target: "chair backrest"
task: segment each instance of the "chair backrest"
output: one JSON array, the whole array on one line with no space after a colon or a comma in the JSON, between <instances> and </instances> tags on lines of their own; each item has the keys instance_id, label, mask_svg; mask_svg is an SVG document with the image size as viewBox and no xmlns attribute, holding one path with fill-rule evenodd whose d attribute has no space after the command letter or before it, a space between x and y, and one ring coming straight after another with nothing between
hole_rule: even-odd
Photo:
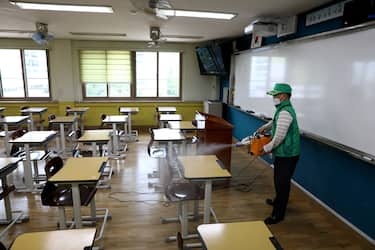
<instances>
[{"instance_id":1,"label":"chair backrest","mask_svg":"<svg viewBox=\"0 0 375 250\"><path fill-rule=\"evenodd\" d=\"M22 152L24 152L20 146L16 144L12 144L10 152L10 155L14 157L18 157ZM13 140L22 136L26 133L25 132L23 129L18 129L13 133L11 137Z\"/></svg>"},{"instance_id":2,"label":"chair backrest","mask_svg":"<svg viewBox=\"0 0 375 250\"><path fill-rule=\"evenodd\" d=\"M66 109L66 114L64 115L68 116L69 114L67 111L71 109L71 106L66 106L65 111Z\"/></svg>"},{"instance_id":3,"label":"chair backrest","mask_svg":"<svg viewBox=\"0 0 375 250\"><path fill-rule=\"evenodd\" d=\"M48 121L50 121L56 118L57 117L53 114L49 114L51 115L48 115Z\"/></svg>"},{"instance_id":4,"label":"chair backrest","mask_svg":"<svg viewBox=\"0 0 375 250\"><path fill-rule=\"evenodd\" d=\"M17 130L11 134L13 135L11 136L13 140L22 136L26 133L23 129L19 129Z\"/></svg>"},{"instance_id":5,"label":"chair backrest","mask_svg":"<svg viewBox=\"0 0 375 250\"><path fill-rule=\"evenodd\" d=\"M102 115L101 113L101 120L104 120L107 116L107 115L103 113Z\"/></svg>"},{"instance_id":6,"label":"chair backrest","mask_svg":"<svg viewBox=\"0 0 375 250\"><path fill-rule=\"evenodd\" d=\"M23 106L19 109L24 110L30 108L29 106Z\"/></svg>"},{"instance_id":7,"label":"chair backrest","mask_svg":"<svg viewBox=\"0 0 375 250\"><path fill-rule=\"evenodd\" d=\"M48 179L58 172L63 166L63 162L62 158L57 156L48 161L45 166L45 171L47 178Z\"/></svg>"},{"instance_id":8,"label":"chair backrest","mask_svg":"<svg viewBox=\"0 0 375 250\"><path fill-rule=\"evenodd\" d=\"M82 133L80 129L77 129L75 132L75 138L78 139L82 136Z\"/></svg>"},{"instance_id":9,"label":"chair backrest","mask_svg":"<svg viewBox=\"0 0 375 250\"><path fill-rule=\"evenodd\" d=\"M48 115L48 121L51 122L49 121L53 120L57 117L53 114L49 114L51 115ZM48 130L52 130L53 127L51 123L50 123L48 125Z\"/></svg>"}]
</instances>

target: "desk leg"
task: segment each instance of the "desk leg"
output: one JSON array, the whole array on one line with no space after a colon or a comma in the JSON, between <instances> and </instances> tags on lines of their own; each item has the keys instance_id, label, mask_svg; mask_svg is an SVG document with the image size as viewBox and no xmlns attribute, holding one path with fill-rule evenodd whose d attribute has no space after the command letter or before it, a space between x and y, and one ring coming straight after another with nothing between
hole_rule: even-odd
<instances>
[{"instance_id":1,"label":"desk leg","mask_svg":"<svg viewBox=\"0 0 375 250\"><path fill-rule=\"evenodd\" d=\"M78 229L82 227L81 214L80 207L81 205L80 198L79 183L72 183L72 194L73 202L74 220L76 229Z\"/></svg>"},{"instance_id":2,"label":"desk leg","mask_svg":"<svg viewBox=\"0 0 375 250\"><path fill-rule=\"evenodd\" d=\"M128 130L129 138L131 138L132 134L132 114L130 111L128 114Z\"/></svg>"},{"instance_id":3,"label":"desk leg","mask_svg":"<svg viewBox=\"0 0 375 250\"><path fill-rule=\"evenodd\" d=\"M96 157L97 155L97 147L96 142L92 142L92 149L93 157Z\"/></svg>"},{"instance_id":4,"label":"desk leg","mask_svg":"<svg viewBox=\"0 0 375 250\"><path fill-rule=\"evenodd\" d=\"M13 219L12 215L10 199L9 200L9 195L6 195L4 198L4 203L6 218L7 221L11 221ZM7 187L7 176L4 176L1 178L3 190L5 190Z\"/></svg>"},{"instance_id":5,"label":"desk leg","mask_svg":"<svg viewBox=\"0 0 375 250\"><path fill-rule=\"evenodd\" d=\"M26 160L23 164L24 168L24 175L26 188L30 191L32 191L34 187L33 186L32 170L31 163L30 149L29 144L25 144L24 147L25 152L26 156Z\"/></svg>"},{"instance_id":6,"label":"desk leg","mask_svg":"<svg viewBox=\"0 0 375 250\"><path fill-rule=\"evenodd\" d=\"M45 130L43 128L43 124L42 119L43 121L43 117L42 113L39 113L40 128L40 132L41 131Z\"/></svg>"},{"instance_id":7,"label":"desk leg","mask_svg":"<svg viewBox=\"0 0 375 250\"><path fill-rule=\"evenodd\" d=\"M35 129L34 125L33 114L31 113L29 113L29 116L30 124L28 124L28 130L30 131L34 131Z\"/></svg>"},{"instance_id":8,"label":"desk leg","mask_svg":"<svg viewBox=\"0 0 375 250\"><path fill-rule=\"evenodd\" d=\"M212 180L207 180L205 183L205 192L204 209L204 224L208 224L210 220L210 214L211 202L212 184Z\"/></svg>"},{"instance_id":9,"label":"desk leg","mask_svg":"<svg viewBox=\"0 0 375 250\"><path fill-rule=\"evenodd\" d=\"M83 117L83 113L81 113L80 116L80 122L79 120L80 124L80 128L83 135L84 130Z\"/></svg>"},{"instance_id":10,"label":"desk leg","mask_svg":"<svg viewBox=\"0 0 375 250\"><path fill-rule=\"evenodd\" d=\"M9 137L8 124L4 124L5 138L5 145L6 155L10 156L10 150L11 152L9 141Z\"/></svg>"},{"instance_id":11,"label":"desk leg","mask_svg":"<svg viewBox=\"0 0 375 250\"><path fill-rule=\"evenodd\" d=\"M112 123L113 129L113 142L114 146L113 150L113 154L116 155L118 154L118 137L117 132L116 123Z\"/></svg>"},{"instance_id":12,"label":"desk leg","mask_svg":"<svg viewBox=\"0 0 375 250\"><path fill-rule=\"evenodd\" d=\"M64 128L64 124L62 123L60 123L60 134L61 148L62 154L65 154L65 141Z\"/></svg>"}]
</instances>

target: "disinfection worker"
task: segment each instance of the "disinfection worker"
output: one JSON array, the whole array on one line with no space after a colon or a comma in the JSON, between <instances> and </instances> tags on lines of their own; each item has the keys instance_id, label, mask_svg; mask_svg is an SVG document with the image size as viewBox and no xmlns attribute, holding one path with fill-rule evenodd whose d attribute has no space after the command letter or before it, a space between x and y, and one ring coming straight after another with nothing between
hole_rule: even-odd
<instances>
[{"instance_id":1,"label":"disinfection worker","mask_svg":"<svg viewBox=\"0 0 375 250\"><path fill-rule=\"evenodd\" d=\"M272 215L264 220L265 224L276 224L284 219L288 202L292 177L298 161L300 153L300 135L295 111L290 101L292 94L292 89L289 84L283 83L276 83L273 90L267 92L267 94L272 96L276 109L273 120L259 128L256 132L263 133L267 130L271 130L272 134L272 141L263 147L264 153L272 153L274 160L274 175L275 199L266 198L266 204L273 206Z\"/></svg>"}]
</instances>

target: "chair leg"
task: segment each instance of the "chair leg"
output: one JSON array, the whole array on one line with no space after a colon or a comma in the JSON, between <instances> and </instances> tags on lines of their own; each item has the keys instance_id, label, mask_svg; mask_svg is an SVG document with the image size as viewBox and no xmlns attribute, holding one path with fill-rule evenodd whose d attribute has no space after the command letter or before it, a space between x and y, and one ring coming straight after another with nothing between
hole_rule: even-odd
<instances>
[{"instance_id":1,"label":"chair leg","mask_svg":"<svg viewBox=\"0 0 375 250\"><path fill-rule=\"evenodd\" d=\"M36 183L39 183L39 175L38 166L38 162L39 161L35 160L33 161L34 177Z\"/></svg>"},{"instance_id":2,"label":"chair leg","mask_svg":"<svg viewBox=\"0 0 375 250\"><path fill-rule=\"evenodd\" d=\"M59 228L62 229L66 229L66 223L65 212L65 208L61 206L58 207L59 211Z\"/></svg>"},{"instance_id":3,"label":"chair leg","mask_svg":"<svg viewBox=\"0 0 375 250\"><path fill-rule=\"evenodd\" d=\"M188 234L188 216L187 212L188 208L188 201L182 201L181 212L180 216L181 226L181 230L182 238L186 237Z\"/></svg>"},{"instance_id":4,"label":"chair leg","mask_svg":"<svg viewBox=\"0 0 375 250\"><path fill-rule=\"evenodd\" d=\"M193 215L195 220L199 219L200 215L199 214L199 200L195 200L194 203L194 215Z\"/></svg>"},{"instance_id":5,"label":"chair leg","mask_svg":"<svg viewBox=\"0 0 375 250\"><path fill-rule=\"evenodd\" d=\"M94 219L92 220L96 220L96 207L95 196L90 203L90 207L91 217Z\"/></svg>"}]
</instances>

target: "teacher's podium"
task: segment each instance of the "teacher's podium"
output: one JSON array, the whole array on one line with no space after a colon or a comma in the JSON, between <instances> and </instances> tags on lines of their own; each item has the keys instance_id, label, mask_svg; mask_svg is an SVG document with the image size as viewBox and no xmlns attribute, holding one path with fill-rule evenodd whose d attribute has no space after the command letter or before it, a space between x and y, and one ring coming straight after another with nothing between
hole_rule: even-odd
<instances>
[{"instance_id":1,"label":"teacher's podium","mask_svg":"<svg viewBox=\"0 0 375 250\"><path fill-rule=\"evenodd\" d=\"M207 155L215 154L219 160L223 163L224 167L230 172L231 164L231 157L232 133L233 125L221 118L216 116L201 112L198 113L204 117L205 117L204 124L204 129L197 130L197 134L199 138L198 150L198 154L202 154ZM193 125L198 125L199 121L193 121Z\"/></svg>"}]
</instances>

